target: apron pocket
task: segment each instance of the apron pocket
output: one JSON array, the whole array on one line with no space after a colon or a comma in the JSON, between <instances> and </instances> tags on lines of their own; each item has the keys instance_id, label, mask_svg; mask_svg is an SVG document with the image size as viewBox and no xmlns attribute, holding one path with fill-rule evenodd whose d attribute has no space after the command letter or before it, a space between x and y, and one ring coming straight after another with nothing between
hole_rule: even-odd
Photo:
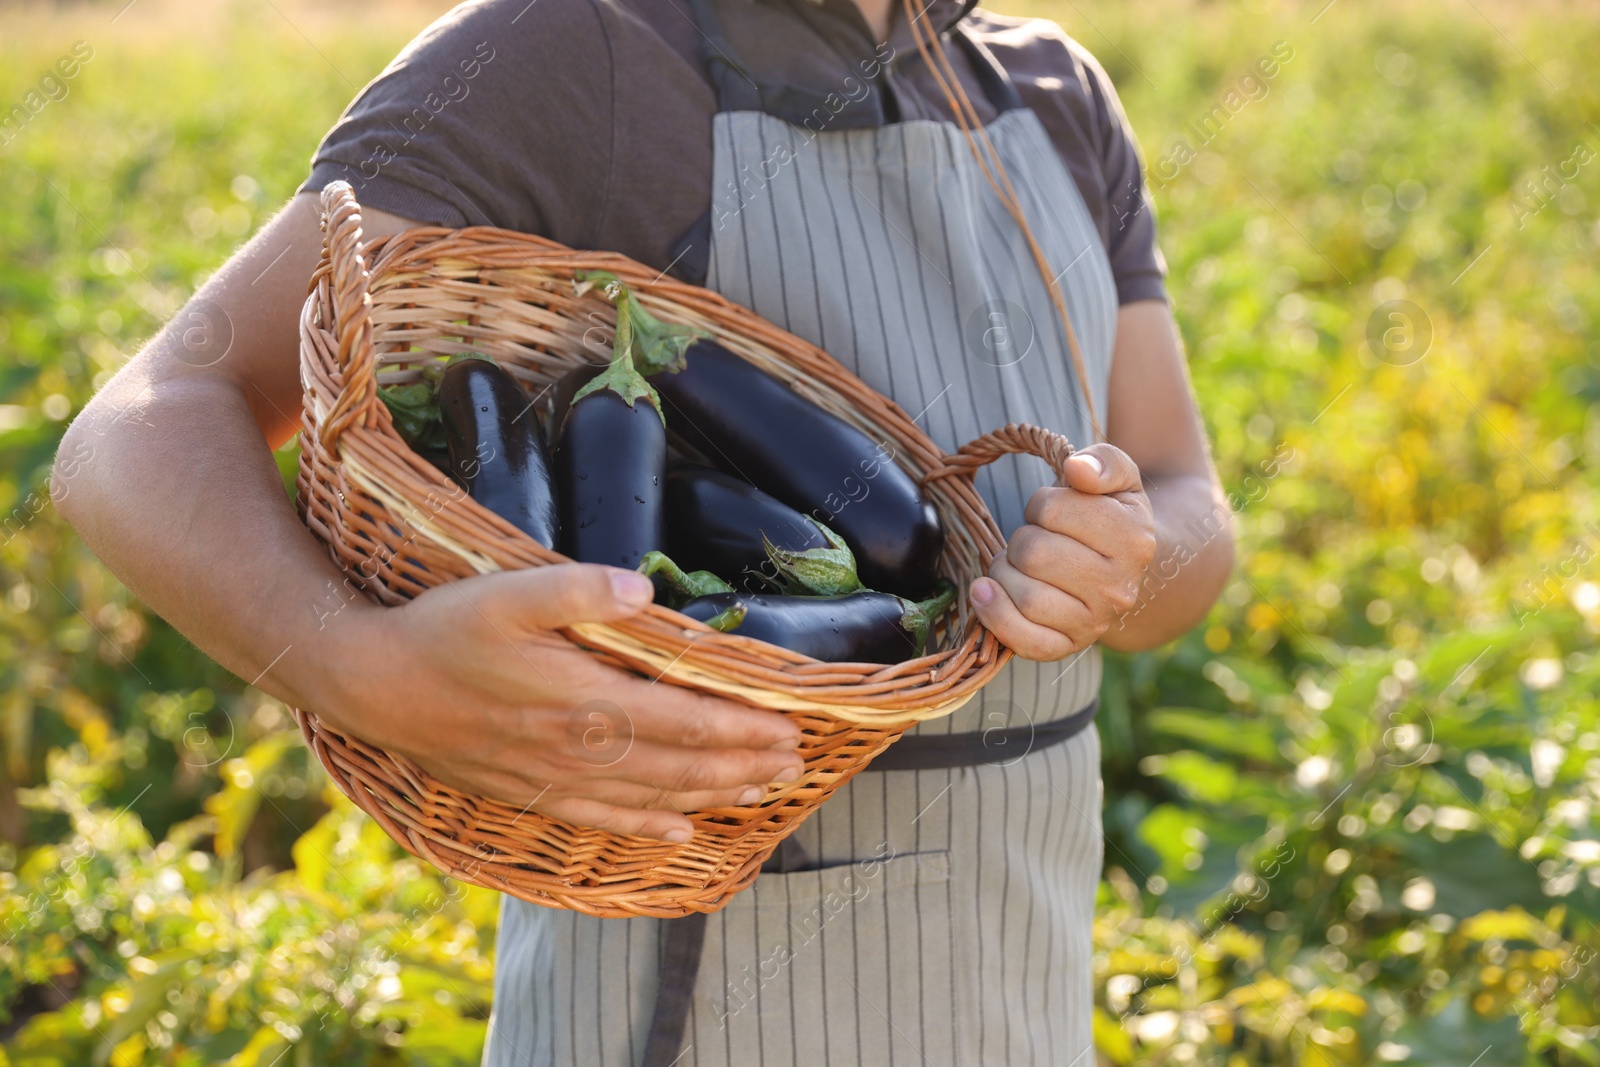
<instances>
[{"instance_id":1,"label":"apron pocket","mask_svg":"<svg viewBox=\"0 0 1600 1067\"><path fill-rule=\"evenodd\" d=\"M691 1062L695 1064L806 1063L938 1064L957 1061L957 1035L971 1033L967 1015L978 1004L975 971L968 947L952 928L951 870L949 852L896 853L885 846L871 859L792 873L764 873L714 918L708 929L697 989Z\"/></svg>"}]
</instances>

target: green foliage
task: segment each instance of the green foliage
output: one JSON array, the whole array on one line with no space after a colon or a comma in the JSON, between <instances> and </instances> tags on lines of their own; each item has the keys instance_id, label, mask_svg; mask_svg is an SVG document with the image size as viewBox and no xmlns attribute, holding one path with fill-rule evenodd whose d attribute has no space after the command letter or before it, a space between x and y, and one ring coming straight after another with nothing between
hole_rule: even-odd
<instances>
[{"instance_id":1,"label":"green foliage","mask_svg":"<svg viewBox=\"0 0 1600 1067\"><path fill-rule=\"evenodd\" d=\"M1142 138L1195 386L1238 517L1240 567L1205 626L1161 651L1113 658L1104 696L1107 858L1096 923L1097 1038L1106 1064L1600 1064L1600 826L1600 659L1598 366L1594 337L1600 162L1567 167L1579 146L1600 151L1599 25L1574 9L1477 5L1011 1L1006 10L1055 16L1105 63ZM314 145L352 95L425 20L231 4L167 12L141 3L112 25L106 6L8 12L0 46L0 105L16 101L81 37L95 56L0 152L0 598L0 1064L476 1063L488 1010L495 895L451 882L405 854L328 786L285 709L214 666L106 574L49 508L47 469L66 419L298 185Z\"/></svg>"},{"instance_id":2,"label":"green foliage","mask_svg":"<svg viewBox=\"0 0 1600 1067\"><path fill-rule=\"evenodd\" d=\"M447 444L434 385L430 382L418 382L409 384L379 387L378 396L388 408L400 437L413 449L422 453L440 453L446 450Z\"/></svg>"},{"instance_id":3,"label":"green foliage","mask_svg":"<svg viewBox=\"0 0 1600 1067\"><path fill-rule=\"evenodd\" d=\"M26 805L65 816L71 828L55 843L38 846L5 882L0 924L8 936L0 952L0 993L10 1005L29 989L47 989L67 1003L22 1020L5 1047L20 1062L43 1064L226 1063L233 1067L265 1067L292 1045L301 1062L385 1065L475 1063L481 1048L493 975L489 953L497 905L495 894L453 882L398 851L381 829L328 787L329 811L294 842L292 867L275 873L263 867L242 878L237 858L223 855L217 817L201 815L174 825L160 843L152 840L135 814L104 804L105 787L121 776L117 751L95 759L79 744L51 754L48 786L23 792ZM229 769L235 785L251 773L249 753ZM286 731L261 744L279 745ZM210 836L216 849L196 847Z\"/></svg>"}]
</instances>

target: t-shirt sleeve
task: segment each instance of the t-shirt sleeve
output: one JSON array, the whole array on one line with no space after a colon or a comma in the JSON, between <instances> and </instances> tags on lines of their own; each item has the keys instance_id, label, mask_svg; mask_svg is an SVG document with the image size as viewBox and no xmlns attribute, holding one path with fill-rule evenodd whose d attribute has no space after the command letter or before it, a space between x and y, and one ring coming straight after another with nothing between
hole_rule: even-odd
<instances>
[{"instance_id":1,"label":"t-shirt sleeve","mask_svg":"<svg viewBox=\"0 0 1600 1067\"><path fill-rule=\"evenodd\" d=\"M379 76L361 90L318 146L302 191L317 191L336 178L349 181L360 203L424 223L448 226L490 225L548 236L569 244L583 244L598 217L609 165L610 137L563 138L561 130L607 128L612 95L609 68L605 62L575 62L572 53L592 49L604 58L605 37L593 5L582 0L478 0L457 6L411 41ZM559 78L540 74L560 70Z\"/></svg>"},{"instance_id":2,"label":"t-shirt sleeve","mask_svg":"<svg viewBox=\"0 0 1600 1067\"><path fill-rule=\"evenodd\" d=\"M1069 44L1083 69L1095 129L1093 139L1097 148L1107 196L1107 245L1120 303L1154 299L1168 299L1165 284L1166 264L1158 245L1154 206L1145 182L1143 163L1137 140L1108 74L1091 54L1074 41Z\"/></svg>"}]
</instances>

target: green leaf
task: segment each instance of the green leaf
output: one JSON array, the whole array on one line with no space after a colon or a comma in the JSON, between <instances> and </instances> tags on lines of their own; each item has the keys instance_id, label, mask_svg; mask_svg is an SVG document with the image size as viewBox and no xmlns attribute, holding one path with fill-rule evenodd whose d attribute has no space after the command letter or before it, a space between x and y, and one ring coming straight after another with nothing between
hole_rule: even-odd
<instances>
[{"instance_id":1,"label":"green leaf","mask_svg":"<svg viewBox=\"0 0 1600 1067\"><path fill-rule=\"evenodd\" d=\"M1094 1009L1092 1024L1095 1049L1118 1067L1124 1067L1134 1062L1134 1049L1131 1037L1121 1023L1099 1006Z\"/></svg>"},{"instance_id":2,"label":"green leaf","mask_svg":"<svg viewBox=\"0 0 1600 1067\"><path fill-rule=\"evenodd\" d=\"M318 893L326 890L332 855L336 851L340 826L343 821L342 814L336 811L327 814L294 842L291 851L301 883L308 889Z\"/></svg>"},{"instance_id":3,"label":"green leaf","mask_svg":"<svg viewBox=\"0 0 1600 1067\"><path fill-rule=\"evenodd\" d=\"M300 436L296 434L280 448L274 451L273 456L291 503L295 502L300 455Z\"/></svg>"},{"instance_id":4,"label":"green leaf","mask_svg":"<svg viewBox=\"0 0 1600 1067\"><path fill-rule=\"evenodd\" d=\"M1534 865L1483 832L1461 833L1447 841L1437 841L1430 834L1389 832L1382 837L1415 871L1433 881L1437 896L1430 911L1463 919L1489 911L1520 907L1528 911L1540 911L1550 903Z\"/></svg>"},{"instance_id":5,"label":"green leaf","mask_svg":"<svg viewBox=\"0 0 1600 1067\"><path fill-rule=\"evenodd\" d=\"M485 1020L452 1016L428 1019L407 1029L401 1053L406 1063L415 1067L478 1067L486 1039L487 1024Z\"/></svg>"},{"instance_id":6,"label":"green leaf","mask_svg":"<svg viewBox=\"0 0 1600 1067\"><path fill-rule=\"evenodd\" d=\"M1235 768L1191 750L1168 753L1163 759L1158 776L1173 782L1196 801L1209 806L1219 806L1234 798L1239 784L1239 774Z\"/></svg>"},{"instance_id":7,"label":"green leaf","mask_svg":"<svg viewBox=\"0 0 1600 1067\"><path fill-rule=\"evenodd\" d=\"M1470 665L1480 672L1493 661L1497 651L1502 651L1521 643L1525 639L1515 626L1501 626L1487 632L1465 631L1445 635L1431 642L1425 654L1418 658L1419 675L1425 684L1436 690L1443 689L1460 679L1463 669Z\"/></svg>"},{"instance_id":8,"label":"green leaf","mask_svg":"<svg viewBox=\"0 0 1600 1067\"><path fill-rule=\"evenodd\" d=\"M378 395L390 412L397 432L413 451L422 454L444 452L447 448L442 419L434 385L428 381L379 387Z\"/></svg>"},{"instance_id":9,"label":"green leaf","mask_svg":"<svg viewBox=\"0 0 1600 1067\"><path fill-rule=\"evenodd\" d=\"M197 956L191 952L169 953L155 971L137 980L129 991L129 1006L101 1028L101 1041L94 1052L94 1063L99 1067L105 1067L124 1041L138 1032L167 1004L167 990L180 978L184 964Z\"/></svg>"},{"instance_id":10,"label":"green leaf","mask_svg":"<svg viewBox=\"0 0 1600 1067\"><path fill-rule=\"evenodd\" d=\"M300 747L299 732L285 730L266 735L249 748L242 757L226 761L221 769L226 786L205 800L205 810L216 819L216 852L221 857L234 856L250 825L261 801L260 783L264 776L275 769L288 753Z\"/></svg>"},{"instance_id":11,"label":"green leaf","mask_svg":"<svg viewBox=\"0 0 1600 1067\"><path fill-rule=\"evenodd\" d=\"M1218 713L1194 708L1172 707L1157 707L1147 713L1146 722L1151 730L1172 740L1202 745L1220 754L1233 755L1269 766L1285 762L1280 755L1272 721L1265 717L1245 717L1233 712Z\"/></svg>"},{"instance_id":12,"label":"green leaf","mask_svg":"<svg viewBox=\"0 0 1600 1067\"><path fill-rule=\"evenodd\" d=\"M256 1030L245 1047L226 1061L223 1067L270 1067L279 1061L288 1044L274 1027L264 1026Z\"/></svg>"},{"instance_id":13,"label":"green leaf","mask_svg":"<svg viewBox=\"0 0 1600 1067\"><path fill-rule=\"evenodd\" d=\"M1526 1060L1516 1018L1512 1015L1490 1021L1472 1011L1464 998L1451 999L1438 1013L1408 1021L1397 1030L1392 1040L1410 1049L1405 1063L1446 1067L1522 1067Z\"/></svg>"}]
</instances>

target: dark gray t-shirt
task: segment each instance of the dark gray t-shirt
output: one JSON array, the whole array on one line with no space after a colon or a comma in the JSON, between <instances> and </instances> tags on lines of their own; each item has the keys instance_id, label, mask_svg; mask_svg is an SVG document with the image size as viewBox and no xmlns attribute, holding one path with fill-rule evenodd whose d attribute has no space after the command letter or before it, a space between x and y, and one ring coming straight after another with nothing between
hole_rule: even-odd
<instances>
[{"instance_id":1,"label":"dark gray t-shirt","mask_svg":"<svg viewBox=\"0 0 1600 1067\"><path fill-rule=\"evenodd\" d=\"M712 121L718 103L700 52L705 40L682 0L469 0L430 25L357 97L318 147L304 191L347 179L361 203L420 221L447 226L492 225L542 235L570 246L615 251L697 282L673 251L710 210L712 176ZM1003 66L1025 104L1037 114L1095 218L1112 265L1121 302L1165 298L1164 273L1136 142L1108 77L1092 56L1050 20L1010 18L976 10L962 24ZM875 44L853 0L716 0L722 24L738 58L763 80L854 97L864 61L885 74L897 120L951 119L945 99L918 53L897 4L889 42ZM983 122L997 115L967 54L947 39L944 48ZM959 0L933 0L925 16L942 27L959 11Z\"/></svg>"}]
</instances>

